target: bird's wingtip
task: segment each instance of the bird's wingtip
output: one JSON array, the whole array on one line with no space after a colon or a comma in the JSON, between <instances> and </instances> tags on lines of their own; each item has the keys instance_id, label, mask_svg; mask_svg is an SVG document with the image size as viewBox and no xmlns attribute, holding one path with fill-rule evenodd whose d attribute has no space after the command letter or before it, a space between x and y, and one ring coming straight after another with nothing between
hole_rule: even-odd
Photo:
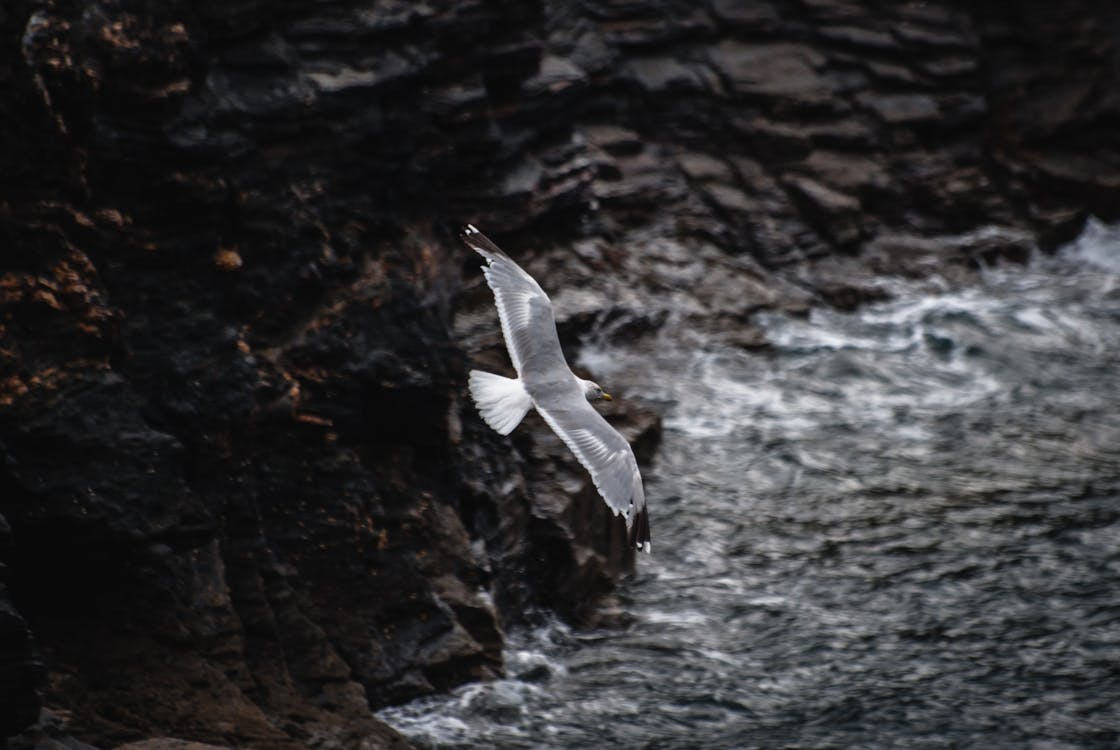
<instances>
[{"instance_id":1,"label":"bird's wingtip","mask_svg":"<svg viewBox=\"0 0 1120 750\"><path fill-rule=\"evenodd\" d=\"M651 549L649 523L647 510L644 507L638 510L632 526L628 528L630 542L636 550L649 553Z\"/></svg>"}]
</instances>

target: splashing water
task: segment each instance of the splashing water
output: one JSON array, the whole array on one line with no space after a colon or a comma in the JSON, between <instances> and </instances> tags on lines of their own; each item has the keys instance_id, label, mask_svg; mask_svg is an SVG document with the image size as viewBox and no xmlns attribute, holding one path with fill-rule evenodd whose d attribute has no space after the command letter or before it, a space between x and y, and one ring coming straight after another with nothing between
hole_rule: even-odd
<instances>
[{"instance_id":1,"label":"splashing water","mask_svg":"<svg viewBox=\"0 0 1120 750\"><path fill-rule=\"evenodd\" d=\"M975 286L932 296L897 283L892 301L849 313L817 309L805 320L770 312L759 319L775 349L769 354L745 353L672 324L634 350L585 346L581 362L631 397L660 405L667 427L655 467L645 471L657 554L639 559L639 571L621 592L635 624L624 631L573 632L559 625L512 635L506 655L509 677L381 712L422 748L639 748L854 747L1117 748L1120 737L1120 229L1091 222L1079 241L1027 268L990 269Z\"/></svg>"}]
</instances>

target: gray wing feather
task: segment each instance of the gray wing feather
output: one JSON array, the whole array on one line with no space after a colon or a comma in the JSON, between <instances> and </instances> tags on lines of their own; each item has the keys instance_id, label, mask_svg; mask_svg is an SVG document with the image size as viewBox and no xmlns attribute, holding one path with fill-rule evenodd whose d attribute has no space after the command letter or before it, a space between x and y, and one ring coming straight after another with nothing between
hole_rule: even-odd
<instances>
[{"instance_id":1,"label":"gray wing feather","mask_svg":"<svg viewBox=\"0 0 1120 750\"><path fill-rule=\"evenodd\" d=\"M472 225L467 225L462 234L464 241L488 261L482 270L494 294L503 333L511 359L539 413L589 472L598 491L615 514L624 516L628 530L645 506L644 490L636 461L629 443L588 403L569 370L560 346L550 300L534 279Z\"/></svg>"},{"instance_id":2,"label":"gray wing feather","mask_svg":"<svg viewBox=\"0 0 1120 750\"><path fill-rule=\"evenodd\" d=\"M636 513L645 508L644 490L636 461L629 443L581 396L544 409L538 402L537 410L549 425L572 451L580 462L589 472L596 487L608 505L615 513L623 515L629 529Z\"/></svg>"},{"instance_id":3,"label":"gray wing feather","mask_svg":"<svg viewBox=\"0 0 1120 750\"><path fill-rule=\"evenodd\" d=\"M482 267L487 283L493 291L503 334L512 363L531 393L540 376L547 378L557 372L565 372L567 367L557 335L551 302L537 282L484 235L472 226L468 225L462 235L465 242L486 259L487 264Z\"/></svg>"}]
</instances>

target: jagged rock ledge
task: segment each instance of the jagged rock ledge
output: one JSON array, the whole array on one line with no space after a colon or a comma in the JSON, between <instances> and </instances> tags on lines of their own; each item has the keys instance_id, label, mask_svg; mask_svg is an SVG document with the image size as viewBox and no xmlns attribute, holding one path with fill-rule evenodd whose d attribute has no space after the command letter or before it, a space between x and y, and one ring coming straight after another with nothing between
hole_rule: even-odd
<instances>
[{"instance_id":1,"label":"jagged rock ledge","mask_svg":"<svg viewBox=\"0 0 1120 750\"><path fill-rule=\"evenodd\" d=\"M751 317L761 309L805 310L818 303L847 308L882 296L881 274L966 277L978 264L1020 260L1073 234L1089 211L1110 219L1120 213L1116 9L1086 2L997 5L849 0L541 2L305 3L9 0L0 14L0 552L0 734L15 733L48 709L16 745L185 746L163 736L233 747L394 747L406 742L368 716L371 708L500 672L503 628L546 606L581 624L612 619L610 589L634 561L576 464L539 424L505 441L482 426L464 395L468 365L505 366L486 291L453 234L459 220L474 220L549 282L569 347L590 331L622 343L678 315L745 348L766 346ZM649 461L660 429L654 413L632 404L610 413Z\"/></svg>"}]
</instances>

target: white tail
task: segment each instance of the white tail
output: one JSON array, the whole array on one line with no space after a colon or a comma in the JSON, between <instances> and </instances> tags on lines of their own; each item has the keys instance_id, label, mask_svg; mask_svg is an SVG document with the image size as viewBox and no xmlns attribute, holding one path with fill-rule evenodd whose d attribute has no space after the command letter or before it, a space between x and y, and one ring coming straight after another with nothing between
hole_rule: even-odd
<instances>
[{"instance_id":1,"label":"white tail","mask_svg":"<svg viewBox=\"0 0 1120 750\"><path fill-rule=\"evenodd\" d=\"M513 379L473 369L469 374L469 390L483 419L489 426L502 435L508 435L522 420L532 404L532 400L519 379Z\"/></svg>"}]
</instances>

